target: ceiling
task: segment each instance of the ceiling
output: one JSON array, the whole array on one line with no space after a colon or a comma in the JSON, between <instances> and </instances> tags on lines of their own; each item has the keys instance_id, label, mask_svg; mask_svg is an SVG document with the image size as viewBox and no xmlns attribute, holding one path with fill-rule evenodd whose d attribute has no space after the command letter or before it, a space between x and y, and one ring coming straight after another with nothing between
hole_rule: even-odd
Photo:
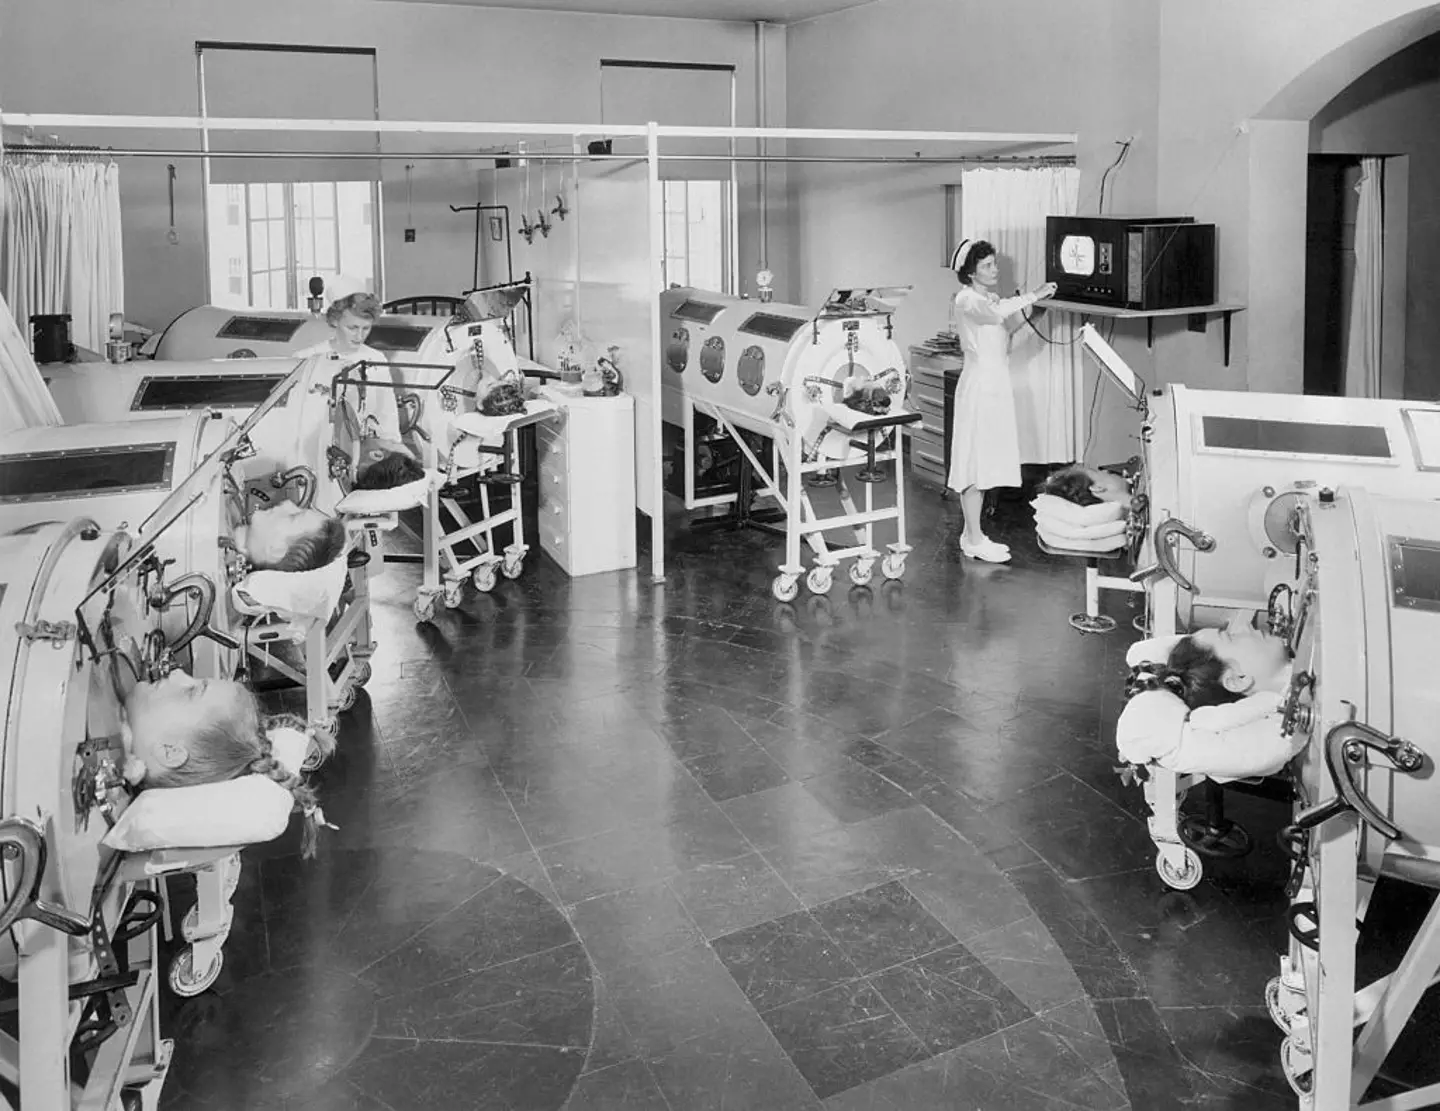
<instances>
[{"instance_id":1,"label":"ceiling","mask_svg":"<svg viewBox=\"0 0 1440 1111\"><path fill-rule=\"evenodd\" d=\"M778 23L793 23L878 1L876 0L420 0L420 2L440 2L474 6L499 7L606 14L651 16L748 22L763 21Z\"/></svg>"}]
</instances>

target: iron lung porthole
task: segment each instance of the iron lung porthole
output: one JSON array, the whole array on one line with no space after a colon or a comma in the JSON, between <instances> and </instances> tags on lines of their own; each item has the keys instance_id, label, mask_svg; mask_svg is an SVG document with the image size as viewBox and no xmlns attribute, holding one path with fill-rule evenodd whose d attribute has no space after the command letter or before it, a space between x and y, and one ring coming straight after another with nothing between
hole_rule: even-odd
<instances>
[{"instance_id":1,"label":"iron lung porthole","mask_svg":"<svg viewBox=\"0 0 1440 1111\"><path fill-rule=\"evenodd\" d=\"M683 373L687 366L689 358L690 336L688 329L682 326L678 326L672 330L666 348L666 365L673 371L677 373Z\"/></svg>"},{"instance_id":2,"label":"iron lung porthole","mask_svg":"<svg viewBox=\"0 0 1440 1111\"><path fill-rule=\"evenodd\" d=\"M700 353L700 370L706 380L712 383L718 383L723 375L725 355L725 344L723 338L719 336L711 336L705 342Z\"/></svg>"},{"instance_id":3,"label":"iron lung porthole","mask_svg":"<svg viewBox=\"0 0 1440 1111\"><path fill-rule=\"evenodd\" d=\"M756 396L763 386L765 363L765 354L760 346L751 346L746 348L738 360L737 373L740 386L747 396Z\"/></svg>"}]
</instances>

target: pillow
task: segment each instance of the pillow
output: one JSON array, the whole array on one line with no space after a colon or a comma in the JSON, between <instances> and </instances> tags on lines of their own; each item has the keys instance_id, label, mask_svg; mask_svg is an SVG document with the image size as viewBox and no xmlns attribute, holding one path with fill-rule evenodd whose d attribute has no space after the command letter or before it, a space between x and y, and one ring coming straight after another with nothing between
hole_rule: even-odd
<instances>
[{"instance_id":1,"label":"pillow","mask_svg":"<svg viewBox=\"0 0 1440 1111\"><path fill-rule=\"evenodd\" d=\"M131 853L174 848L204 848L257 843L275 839L286 831L295 802L291 793L268 777L252 773L225 782L178 788L143 789L101 841L109 848ZM273 756L288 769L298 769L303 763L310 742L303 732L284 726L270 731Z\"/></svg>"},{"instance_id":2,"label":"pillow","mask_svg":"<svg viewBox=\"0 0 1440 1111\"><path fill-rule=\"evenodd\" d=\"M275 610L316 620L326 620L334 611L345 588L347 571L347 553L343 553L328 565L308 571L288 572L273 570L254 571L231 589L238 609L248 613Z\"/></svg>"},{"instance_id":3,"label":"pillow","mask_svg":"<svg viewBox=\"0 0 1440 1111\"><path fill-rule=\"evenodd\" d=\"M353 490L339 501L335 509L338 514L353 516L364 516L379 515L422 506L426 503L432 485L439 485L443 478L437 472L430 472L423 478L391 489L373 490Z\"/></svg>"},{"instance_id":4,"label":"pillow","mask_svg":"<svg viewBox=\"0 0 1440 1111\"><path fill-rule=\"evenodd\" d=\"M1037 514L1041 513L1080 526L1124 519L1128 511L1128 504L1123 502L1101 502L1087 506L1081 506L1052 494L1038 494L1031 503Z\"/></svg>"},{"instance_id":5,"label":"pillow","mask_svg":"<svg viewBox=\"0 0 1440 1111\"><path fill-rule=\"evenodd\" d=\"M1057 536L1084 539L1123 538L1126 533L1126 522L1122 520L1102 522L1088 525L1078 525L1042 512L1037 514L1035 519L1037 528Z\"/></svg>"},{"instance_id":6,"label":"pillow","mask_svg":"<svg viewBox=\"0 0 1440 1111\"><path fill-rule=\"evenodd\" d=\"M1146 691L1132 698L1121 713L1116 730L1117 752L1126 763L1153 763L1181 775L1202 775L1218 782L1275 775L1307 744L1304 736L1282 736L1278 696L1272 692L1257 694L1230 705L1207 707L1189 713L1183 701L1167 690Z\"/></svg>"},{"instance_id":7,"label":"pillow","mask_svg":"<svg viewBox=\"0 0 1440 1111\"><path fill-rule=\"evenodd\" d=\"M1187 634L1175 634L1156 637L1135 642L1128 648L1126 656L1126 665L1132 668L1144 663L1163 663L1167 661L1172 650Z\"/></svg>"},{"instance_id":8,"label":"pillow","mask_svg":"<svg viewBox=\"0 0 1440 1111\"><path fill-rule=\"evenodd\" d=\"M1124 535L1096 538L1058 536L1042 528L1037 528L1037 533L1042 541L1051 548L1056 550L1092 553L1108 553L1123 549L1125 541Z\"/></svg>"}]
</instances>

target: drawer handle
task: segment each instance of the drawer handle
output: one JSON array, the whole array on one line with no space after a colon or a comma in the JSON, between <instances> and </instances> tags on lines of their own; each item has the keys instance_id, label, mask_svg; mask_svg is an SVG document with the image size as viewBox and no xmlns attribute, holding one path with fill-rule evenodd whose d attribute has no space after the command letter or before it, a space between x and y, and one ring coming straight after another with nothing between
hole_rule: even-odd
<instances>
[{"instance_id":1,"label":"drawer handle","mask_svg":"<svg viewBox=\"0 0 1440 1111\"><path fill-rule=\"evenodd\" d=\"M944 463L943 459L929 453L921 451L917 453L919 457L938 466L943 467Z\"/></svg>"},{"instance_id":2,"label":"drawer handle","mask_svg":"<svg viewBox=\"0 0 1440 1111\"><path fill-rule=\"evenodd\" d=\"M912 394L912 399L917 405L932 408L938 412L943 413L943 403L936 400L924 394Z\"/></svg>"},{"instance_id":3,"label":"drawer handle","mask_svg":"<svg viewBox=\"0 0 1440 1111\"><path fill-rule=\"evenodd\" d=\"M556 504L557 505L552 506L552 513L556 515L560 514L562 510L560 505Z\"/></svg>"},{"instance_id":4,"label":"drawer handle","mask_svg":"<svg viewBox=\"0 0 1440 1111\"><path fill-rule=\"evenodd\" d=\"M561 480L559 475L552 475L552 483L558 485Z\"/></svg>"}]
</instances>

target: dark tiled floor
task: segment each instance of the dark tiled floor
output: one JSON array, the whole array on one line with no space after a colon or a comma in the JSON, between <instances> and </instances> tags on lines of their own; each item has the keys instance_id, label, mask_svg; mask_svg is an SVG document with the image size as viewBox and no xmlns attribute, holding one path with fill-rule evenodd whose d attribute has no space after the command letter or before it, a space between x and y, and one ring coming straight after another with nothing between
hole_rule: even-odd
<instances>
[{"instance_id":1,"label":"dark tiled floor","mask_svg":"<svg viewBox=\"0 0 1440 1111\"><path fill-rule=\"evenodd\" d=\"M1279 1035L1265 1016L1262 991L1280 948L1275 805L1241 801L1259 848L1247 861L1212 864L1208 881L1186 895L1167 891L1155 874L1138 795L1114 778L1110 743L1126 636L1080 637L1064 621L1082 602L1081 567L1037 553L1020 509L1004 508L996 528L1016 552L1010 568L963 563L954 551L958 509L927 488L912 488L911 561L904 581L777 605L769 594L777 541L760 533L675 533L668 582L633 573L570 581L533 553L524 576L418 627L409 612L414 572L393 566L376 583L377 677L345 723L339 753L320 775L330 832L316 861L301 864L290 839L248 853L225 970L215 991L172 1008L177 1050L166 1106L199 1111L409 1111L424 1108L534 1109L1028 1111L1200 1108L1263 1111L1295 1106L1277 1066Z\"/></svg>"}]
</instances>

